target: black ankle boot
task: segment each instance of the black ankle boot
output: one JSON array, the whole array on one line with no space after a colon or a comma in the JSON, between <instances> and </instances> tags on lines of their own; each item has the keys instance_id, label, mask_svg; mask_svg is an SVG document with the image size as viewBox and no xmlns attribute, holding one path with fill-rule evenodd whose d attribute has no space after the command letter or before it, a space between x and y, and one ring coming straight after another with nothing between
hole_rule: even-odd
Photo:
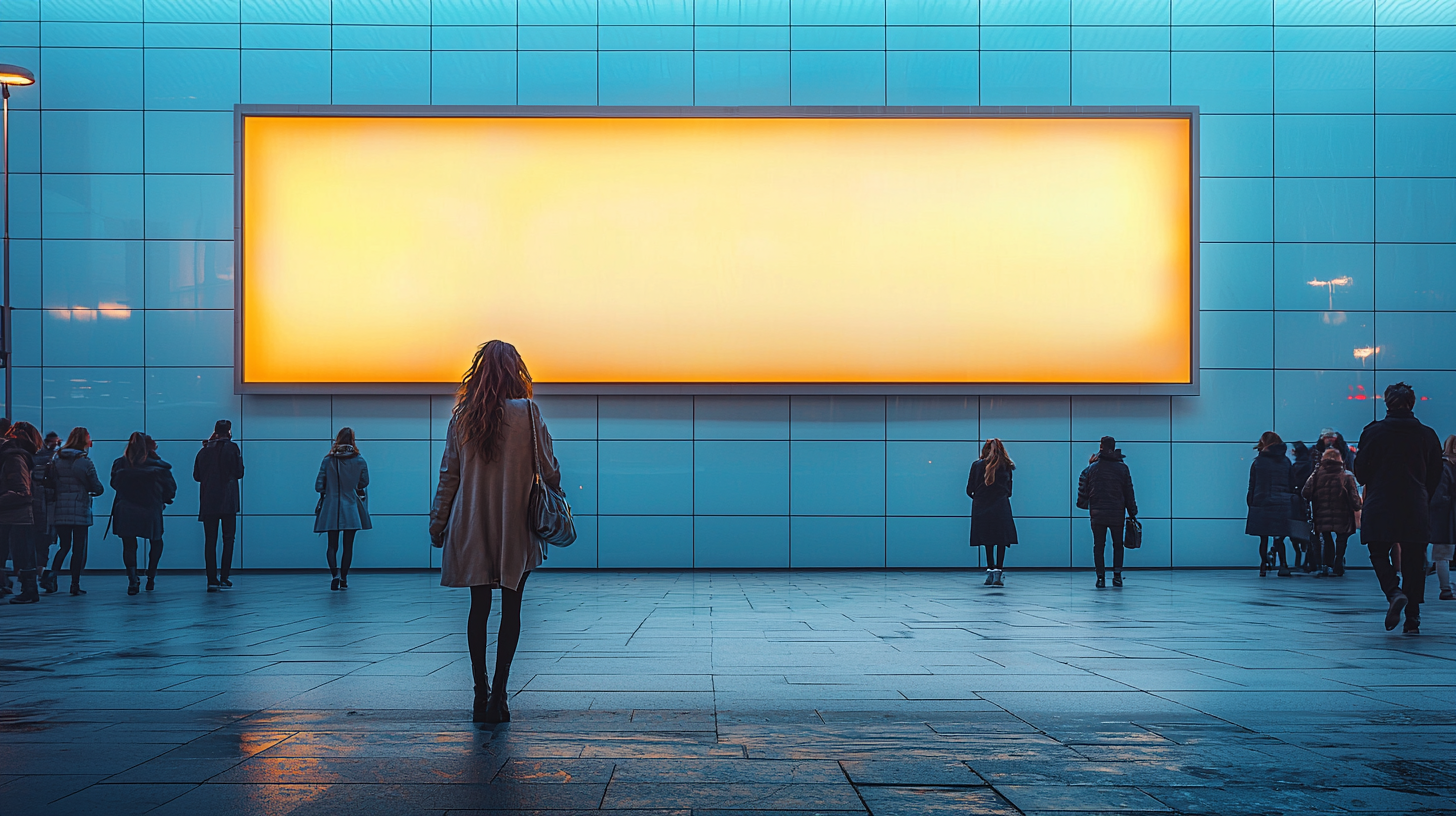
<instances>
[{"instance_id":1,"label":"black ankle boot","mask_svg":"<svg viewBox=\"0 0 1456 816\"><path fill-rule=\"evenodd\" d=\"M481 723L494 722L487 719L489 715L490 698L487 686L481 685L477 685L474 690L474 698L472 710L472 721L476 723Z\"/></svg>"},{"instance_id":2,"label":"black ankle boot","mask_svg":"<svg viewBox=\"0 0 1456 816\"><path fill-rule=\"evenodd\" d=\"M494 724L510 722L510 714L507 702L508 695L502 684L497 684L498 688L493 686L483 722Z\"/></svg>"},{"instance_id":3,"label":"black ankle boot","mask_svg":"<svg viewBox=\"0 0 1456 816\"><path fill-rule=\"evenodd\" d=\"M36 571L29 570L19 573L20 585L20 593L10 599L9 603L19 605L39 603L40 597Z\"/></svg>"}]
</instances>

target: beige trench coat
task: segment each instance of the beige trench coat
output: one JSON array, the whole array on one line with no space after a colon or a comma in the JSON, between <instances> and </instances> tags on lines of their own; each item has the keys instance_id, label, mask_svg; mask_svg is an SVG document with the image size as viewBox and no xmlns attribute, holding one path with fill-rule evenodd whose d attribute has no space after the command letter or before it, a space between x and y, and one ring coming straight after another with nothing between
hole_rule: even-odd
<instances>
[{"instance_id":1,"label":"beige trench coat","mask_svg":"<svg viewBox=\"0 0 1456 816\"><path fill-rule=\"evenodd\" d=\"M441 463L439 481L431 512L430 529L432 537L444 536L441 585L452 587L477 586L519 588L523 575L542 563L542 546L529 528L528 505L534 474L527 399L515 399L506 402L500 454L495 461L486 462L473 447L459 445L453 418L451 422ZM559 486L560 473L550 436L537 408L536 421L542 477L549 485Z\"/></svg>"}]
</instances>

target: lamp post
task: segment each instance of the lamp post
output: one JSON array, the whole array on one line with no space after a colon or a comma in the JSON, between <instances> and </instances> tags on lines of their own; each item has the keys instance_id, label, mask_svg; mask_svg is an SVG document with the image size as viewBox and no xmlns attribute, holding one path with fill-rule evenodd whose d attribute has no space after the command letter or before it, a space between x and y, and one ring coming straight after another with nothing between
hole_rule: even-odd
<instances>
[{"instance_id":1,"label":"lamp post","mask_svg":"<svg viewBox=\"0 0 1456 816\"><path fill-rule=\"evenodd\" d=\"M0 106L3 110L1 128L3 132L3 202L4 206L3 225L3 305L0 311L0 358L5 370L4 387L4 416L13 420L12 405L12 345L10 247L9 149L8 144L8 101L10 97L10 86L26 86L36 83L32 71L17 65L0 64Z\"/></svg>"}]
</instances>

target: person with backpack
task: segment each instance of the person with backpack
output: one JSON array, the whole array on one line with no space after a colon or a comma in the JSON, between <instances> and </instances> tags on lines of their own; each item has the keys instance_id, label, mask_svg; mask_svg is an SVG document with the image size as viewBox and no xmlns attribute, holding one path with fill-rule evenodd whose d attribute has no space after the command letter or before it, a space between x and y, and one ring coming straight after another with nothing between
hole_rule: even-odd
<instances>
[{"instance_id":1,"label":"person with backpack","mask_svg":"<svg viewBox=\"0 0 1456 816\"><path fill-rule=\"evenodd\" d=\"M1127 518L1137 517L1137 506L1130 471L1124 461L1125 457L1112 436L1103 436L1100 441L1099 451L1080 475L1076 507L1089 511L1094 546L1093 551L1096 570L1096 588L1105 588L1105 545L1110 532L1113 544L1113 587L1123 587L1122 571L1124 560L1124 524Z\"/></svg>"},{"instance_id":2,"label":"person with backpack","mask_svg":"<svg viewBox=\"0 0 1456 816\"><path fill-rule=\"evenodd\" d=\"M224 588L231 588L230 574L234 550L240 501L239 481L244 475L243 460L239 446L232 440L230 420L221 419L216 422L213 434L204 442L194 460L194 480L199 483L199 520L204 526L204 551L208 592L216 592ZM222 539L221 565L219 571L218 544L219 531Z\"/></svg>"},{"instance_id":3,"label":"person with backpack","mask_svg":"<svg viewBox=\"0 0 1456 816\"><path fill-rule=\"evenodd\" d=\"M1004 560L1007 547L1017 543L1017 534L1010 502L1014 465L1000 439L993 438L984 442L979 458L971 465L966 492L972 500L970 527L970 544L973 548L985 547L987 571L985 586L1004 586Z\"/></svg>"},{"instance_id":4,"label":"person with backpack","mask_svg":"<svg viewBox=\"0 0 1456 816\"><path fill-rule=\"evenodd\" d=\"M146 539L149 543L146 590L152 592L164 545L163 510L175 499L177 488L170 464L158 457L155 440L138 430L132 433L123 454L112 463L110 485L116 493L112 509L112 529L123 541L123 561L128 577L128 595L137 595L141 586L138 563L138 539Z\"/></svg>"},{"instance_id":5,"label":"person with backpack","mask_svg":"<svg viewBox=\"0 0 1456 816\"><path fill-rule=\"evenodd\" d=\"M51 568L53 575L60 572L68 553L70 557L70 594L76 596L86 594L80 585L80 577L87 563L89 530L94 522L92 503L94 498L103 494L104 489L88 451L92 446L92 439L87 428L78 426L72 429L64 445L57 452L54 462L56 485L56 497L54 519L59 545Z\"/></svg>"},{"instance_id":6,"label":"person with backpack","mask_svg":"<svg viewBox=\"0 0 1456 816\"><path fill-rule=\"evenodd\" d=\"M1319 466L1301 486L1301 496L1312 505L1315 531L1322 541L1321 566L1315 577L1344 576L1343 559L1348 541L1358 527L1358 518L1363 502L1354 476L1346 469L1339 449L1332 447L1325 449Z\"/></svg>"}]
</instances>

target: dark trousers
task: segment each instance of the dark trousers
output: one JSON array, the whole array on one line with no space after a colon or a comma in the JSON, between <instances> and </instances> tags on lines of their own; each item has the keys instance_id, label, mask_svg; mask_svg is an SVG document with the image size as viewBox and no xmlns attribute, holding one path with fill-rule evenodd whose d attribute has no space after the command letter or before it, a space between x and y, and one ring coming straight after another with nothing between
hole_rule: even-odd
<instances>
[{"instance_id":1,"label":"dark trousers","mask_svg":"<svg viewBox=\"0 0 1456 816\"><path fill-rule=\"evenodd\" d=\"M33 545L35 551L36 569L48 570L50 558L50 546L57 539L53 528L48 532L43 525L34 525Z\"/></svg>"},{"instance_id":2,"label":"dark trousers","mask_svg":"<svg viewBox=\"0 0 1456 816\"><path fill-rule=\"evenodd\" d=\"M332 530L326 532L327 540L326 558L332 575L346 580L353 559L353 548L357 530L348 530L342 531L342 561L339 560L340 540L340 531Z\"/></svg>"},{"instance_id":3,"label":"dark trousers","mask_svg":"<svg viewBox=\"0 0 1456 816\"><path fill-rule=\"evenodd\" d=\"M1354 533L1325 532L1321 534L1323 542L1323 566L1328 567L1343 574L1344 568L1344 562L1348 541Z\"/></svg>"},{"instance_id":4,"label":"dark trousers","mask_svg":"<svg viewBox=\"0 0 1456 816\"><path fill-rule=\"evenodd\" d=\"M1093 550L1096 573L1099 578L1105 577L1105 549L1107 536L1110 531L1114 550L1113 561L1113 573L1120 573L1123 567L1124 555L1124 529L1122 524L1110 525L1095 523L1091 525L1094 542Z\"/></svg>"},{"instance_id":5,"label":"dark trousers","mask_svg":"<svg viewBox=\"0 0 1456 816\"><path fill-rule=\"evenodd\" d=\"M471 602L467 623L467 639L476 694L483 699L487 689L497 694L504 693L511 665L519 640L521 628L521 607L524 588L529 573L525 573L517 590L501 587L501 612L497 643L494 686L490 684L486 661L488 636L487 624L492 604L492 589L484 586L470 586Z\"/></svg>"},{"instance_id":6,"label":"dark trousers","mask_svg":"<svg viewBox=\"0 0 1456 816\"><path fill-rule=\"evenodd\" d=\"M123 562L129 578L135 580L138 576L138 563L137 559L138 547L138 539L134 537L123 537ZM160 561L164 546L163 539L148 539L148 559L147 574L149 579L154 578Z\"/></svg>"},{"instance_id":7,"label":"dark trousers","mask_svg":"<svg viewBox=\"0 0 1456 816\"><path fill-rule=\"evenodd\" d=\"M222 538L221 579L229 579L235 544L237 518L237 514L226 514L220 516L203 518L205 560L208 584L217 583L219 575L219 568L217 547L219 532Z\"/></svg>"},{"instance_id":8,"label":"dark trousers","mask_svg":"<svg viewBox=\"0 0 1456 816\"><path fill-rule=\"evenodd\" d=\"M1285 540L1283 536L1272 537L1272 546L1269 536L1260 536L1259 550L1261 558L1261 569L1265 567L1274 567L1277 558L1277 566L1282 569L1287 569L1288 565L1286 557Z\"/></svg>"},{"instance_id":9,"label":"dark trousers","mask_svg":"<svg viewBox=\"0 0 1456 816\"><path fill-rule=\"evenodd\" d=\"M1004 567L1004 560L1007 546L1003 545L986 544L984 545L986 556L986 566L990 569L1000 569Z\"/></svg>"},{"instance_id":10,"label":"dark trousers","mask_svg":"<svg viewBox=\"0 0 1456 816\"><path fill-rule=\"evenodd\" d=\"M51 566L52 571L59 573L69 553L71 559L70 572L72 582L76 583L85 567L88 554L88 545L89 527L77 525L57 525L56 529L59 541L59 546Z\"/></svg>"},{"instance_id":11,"label":"dark trousers","mask_svg":"<svg viewBox=\"0 0 1456 816\"><path fill-rule=\"evenodd\" d=\"M38 569L35 544L34 525L27 524L23 525L6 525L0 526L0 535L6 542L17 574L34 571Z\"/></svg>"},{"instance_id":12,"label":"dark trousers","mask_svg":"<svg viewBox=\"0 0 1456 816\"><path fill-rule=\"evenodd\" d=\"M1373 543L1367 542L1371 562L1378 577L1381 588L1389 600L1399 591L1408 598L1407 619L1419 619L1418 606L1424 602L1426 544L1411 544ZM1399 545L1399 575L1396 574L1397 568L1396 560L1392 557L1392 549Z\"/></svg>"}]
</instances>

